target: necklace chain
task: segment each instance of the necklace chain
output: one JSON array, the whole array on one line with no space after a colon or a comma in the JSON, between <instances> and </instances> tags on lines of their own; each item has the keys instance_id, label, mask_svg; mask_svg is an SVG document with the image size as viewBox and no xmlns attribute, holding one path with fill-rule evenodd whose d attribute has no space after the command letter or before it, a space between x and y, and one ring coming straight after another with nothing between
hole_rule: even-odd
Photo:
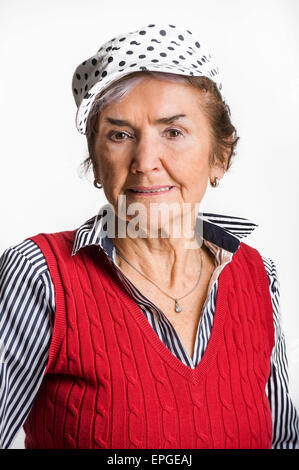
<instances>
[{"instance_id":1,"label":"necklace chain","mask_svg":"<svg viewBox=\"0 0 299 470\"><path fill-rule=\"evenodd\" d=\"M178 300L180 300L185 297L191 294L195 289L199 283L201 278L203 267L203 257L201 248L199 248L201 257L201 267L199 277L195 285L190 292L179 298L171 296L158 286L155 282L150 279L140 271L127 260L124 255L121 254L119 250L115 247L115 249L119 256L125 261L134 269L145 278L154 285L162 292L169 297L175 301L175 305L174 310L179 314L182 310L181 306L179 305Z\"/></svg>"}]
</instances>

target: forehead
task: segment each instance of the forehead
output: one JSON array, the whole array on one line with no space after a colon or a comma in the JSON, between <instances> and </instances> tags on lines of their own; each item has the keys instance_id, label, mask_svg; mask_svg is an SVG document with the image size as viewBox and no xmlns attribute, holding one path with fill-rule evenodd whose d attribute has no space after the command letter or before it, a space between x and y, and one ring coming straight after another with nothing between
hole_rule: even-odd
<instances>
[{"instance_id":1,"label":"forehead","mask_svg":"<svg viewBox=\"0 0 299 470\"><path fill-rule=\"evenodd\" d=\"M201 112L200 106L200 91L190 85L152 78L147 78L131 88L123 95L114 99L111 103L106 105L101 114L102 121L108 116L117 119L125 120L129 116L135 116L136 119L148 116L158 124L158 120L162 121L163 117L178 116L184 115L186 119L191 119L193 115L196 119Z\"/></svg>"}]
</instances>

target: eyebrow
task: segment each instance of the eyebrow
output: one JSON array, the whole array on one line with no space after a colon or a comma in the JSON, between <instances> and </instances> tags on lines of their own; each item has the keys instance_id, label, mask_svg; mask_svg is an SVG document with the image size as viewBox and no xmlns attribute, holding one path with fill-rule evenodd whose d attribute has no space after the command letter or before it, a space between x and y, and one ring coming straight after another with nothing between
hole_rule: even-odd
<instances>
[{"instance_id":1,"label":"eyebrow","mask_svg":"<svg viewBox=\"0 0 299 470\"><path fill-rule=\"evenodd\" d=\"M175 121L181 118L185 118L187 116L183 114L178 114L176 115L172 115L174 116L160 118L154 121L154 124L158 124L163 123L170 124ZM129 122L125 120L117 119L107 116L104 120L104 122L108 122L111 124L119 126L128 126L134 129L135 130L134 126Z\"/></svg>"}]
</instances>

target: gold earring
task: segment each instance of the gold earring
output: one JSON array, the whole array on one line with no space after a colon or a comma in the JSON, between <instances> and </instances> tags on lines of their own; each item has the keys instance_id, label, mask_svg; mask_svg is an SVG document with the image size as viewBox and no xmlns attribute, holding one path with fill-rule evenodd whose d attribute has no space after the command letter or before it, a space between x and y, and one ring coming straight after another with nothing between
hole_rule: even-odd
<instances>
[{"instance_id":1,"label":"gold earring","mask_svg":"<svg viewBox=\"0 0 299 470\"><path fill-rule=\"evenodd\" d=\"M99 186L97 181L95 178L94 182L94 186L99 189L103 188L102 187L101 183Z\"/></svg>"},{"instance_id":2,"label":"gold earring","mask_svg":"<svg viewBox=\"0 0 299 470\"><path fill-rule=\"evenodd\" d=\"M213 183L211 179L210 180L210 185L214 188L218 186L219 184L219 178L217 177L215 177L215 181Z\"/></svg>"}]
</instances>

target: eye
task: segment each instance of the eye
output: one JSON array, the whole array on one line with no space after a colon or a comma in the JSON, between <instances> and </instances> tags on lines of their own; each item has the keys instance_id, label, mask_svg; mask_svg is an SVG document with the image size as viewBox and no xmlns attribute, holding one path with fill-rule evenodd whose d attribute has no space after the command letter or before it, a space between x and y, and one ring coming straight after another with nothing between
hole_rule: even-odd
<instances>
[{"instance_id":1,"label":"eye","mask_svg":"<svg viewBox=\"0 0 299 470\"><path fill-rule=\"evenodd\" d=\"M127 136L125 137L130 137L129 134L128 134L123 131L114 131L109 134L109 138L111 138L111 140L115 141L119 141L128 140L125 138L118 138L112 139L112 137L119 136L123 136L121 137Z\"/></svg>"},{"instance_id":2,"label":"eye","mask_svg":"<svg viewBox=\"0 0 299 470\"><path fill-rule=\"evenodd\" d=\"M173 136L170 138L175 138L181 135L182 137L183 135L183 133L179 130L175 128L170 128L172 129L167 129L166 132L169 133L169 132L171 133L175 133L177 134Z\"/></svg>"}]
</instances>

